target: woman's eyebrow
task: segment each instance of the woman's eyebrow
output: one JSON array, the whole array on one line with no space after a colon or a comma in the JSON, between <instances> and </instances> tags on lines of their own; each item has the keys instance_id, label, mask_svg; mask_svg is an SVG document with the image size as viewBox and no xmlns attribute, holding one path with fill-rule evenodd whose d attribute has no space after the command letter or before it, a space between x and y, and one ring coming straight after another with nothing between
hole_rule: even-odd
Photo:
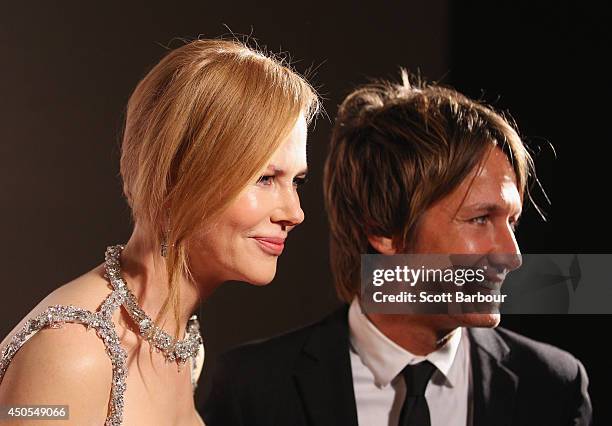
<instances>
[{"instance_id":1,"label":"woman's eyebrow","mask_svg":"<svg viewBox=\"0 0 612 426\"><path fill-rule=\"evenodd\" d=\"M267 168L268 170L273 171L275 175L277 175L282 176L286 174L286 171L272 164L269 164ZM297 176L307 175L309 169L305 168L303 169L294 175Z\"/></svg>"}]
</instances>

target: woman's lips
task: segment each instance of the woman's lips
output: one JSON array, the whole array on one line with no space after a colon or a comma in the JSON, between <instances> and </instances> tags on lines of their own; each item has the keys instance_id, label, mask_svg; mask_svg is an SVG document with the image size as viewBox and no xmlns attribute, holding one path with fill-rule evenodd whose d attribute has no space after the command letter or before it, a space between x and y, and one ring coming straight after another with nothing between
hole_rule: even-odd
<instances>
[{"instance_id":1,"label":"woman's lips","mask_svg":"<svg viewBox=\"0 0 612 426\"><path fill-rule=\"evenodd\" d=\"M282 252L284 248L284 244L285 238L265 237L253 237L258 243L261 249L268 254L279 256Z\"/></svg>"}]
</instances>

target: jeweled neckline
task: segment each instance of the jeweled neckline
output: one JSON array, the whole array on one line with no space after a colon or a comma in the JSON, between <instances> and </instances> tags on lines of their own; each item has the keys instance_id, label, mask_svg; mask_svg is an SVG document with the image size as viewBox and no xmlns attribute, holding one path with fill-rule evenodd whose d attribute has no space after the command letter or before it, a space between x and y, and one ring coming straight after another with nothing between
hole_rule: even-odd
<instances>
[{"instance_id":1,"label":"jeweled neckline","mask_svg":"<svg viewBox=\"0 0 612 426\"><path fill-rule=\"evenodd\" d=\"M123 292L125 296L122 305L132 319L138 326L140 335L151 344L152 348L163 354L167 362L177 362L179 368L191 357L195 358L202 344L199 322L196 315L192 315L188 321L184 340L178 340L156 325L152 319L148 316L138 304L137 299L129 289L121 274L120 261L120 254L124 248L123 244L107 247L105 258L105 276L110 282L115 291Z\"/></svg>"}]
</instances>

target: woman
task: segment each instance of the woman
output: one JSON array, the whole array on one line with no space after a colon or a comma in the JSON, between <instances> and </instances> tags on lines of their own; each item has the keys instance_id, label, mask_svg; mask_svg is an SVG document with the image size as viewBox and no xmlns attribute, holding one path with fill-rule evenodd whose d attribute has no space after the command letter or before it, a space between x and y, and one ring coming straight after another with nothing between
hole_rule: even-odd
<instances>
[{"instance_id":1,"label":"woman","mask_svg":"<svg viewBox=\"0 0 612 426\"><path fill-rule=\"evenodd\" d=\"M197 40L171 52L140 81L129 101L121 157L121 172L126 197L132 212L135 228L126 246L108 247L104 263L51 293L20 322L1 344L0 373L0 405L35 404L69 405L70 424L203 425L194 407L193 392L204 356L197 318L191 316L201 302L226 280L237 280L263 286L272 280L288 233L304 219L296 189L306 176L306 126L319 107L317 96L307 82L277 60L233 41ZM191 368L179 368L187 362Z\"/></svg>"}]
</instances>

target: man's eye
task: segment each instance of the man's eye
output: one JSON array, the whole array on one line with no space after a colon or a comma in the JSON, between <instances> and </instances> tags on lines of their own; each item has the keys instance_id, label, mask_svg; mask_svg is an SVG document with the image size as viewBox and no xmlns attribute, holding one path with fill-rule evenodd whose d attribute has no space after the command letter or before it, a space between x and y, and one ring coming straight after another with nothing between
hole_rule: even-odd
<instances>
[{"instance_id":1,"label":"man's eye","mask_svg":"<svg viewBox=\"0 0 612 426\"><path fill-rule=\"evenodd\" d=\"M293 184L294 186L299 188L300 187L306 183L307 183L308 179L307 177L297 177L293 179Z\"/></svg>"},{"instance_id":2,"label":"man's eye","mask_svg":"<svg viewBox=\"0 0 612 426\"><path fill-rule=\"evenodd\" d=\"M511 219L509 223L513 231L517 231L516 230L519 224L519 220L515 219Z\"/></svg>"},{"instance_id":3,"label":"man's eye","mask_svg":"<svg viewBox=\"0 0 612 426\"><path fill-rule=\"evenodd\" d=\"M469 220L471 223L480 224L478 225L486 224L489 219L489 217L488 215L485 215L481 216L475 217Z\"/></svg>"},{"instance_id":4,"label":"man's eye","mask_svg":"<svg viewBox=\"0 0 612 426\"><path fill-rule=\"evenodd\" d=\"M272 182L274 178L274 175L263 175L258 178L257 183L265 186L271 185Z\"/></svg>"}]
</instances>

